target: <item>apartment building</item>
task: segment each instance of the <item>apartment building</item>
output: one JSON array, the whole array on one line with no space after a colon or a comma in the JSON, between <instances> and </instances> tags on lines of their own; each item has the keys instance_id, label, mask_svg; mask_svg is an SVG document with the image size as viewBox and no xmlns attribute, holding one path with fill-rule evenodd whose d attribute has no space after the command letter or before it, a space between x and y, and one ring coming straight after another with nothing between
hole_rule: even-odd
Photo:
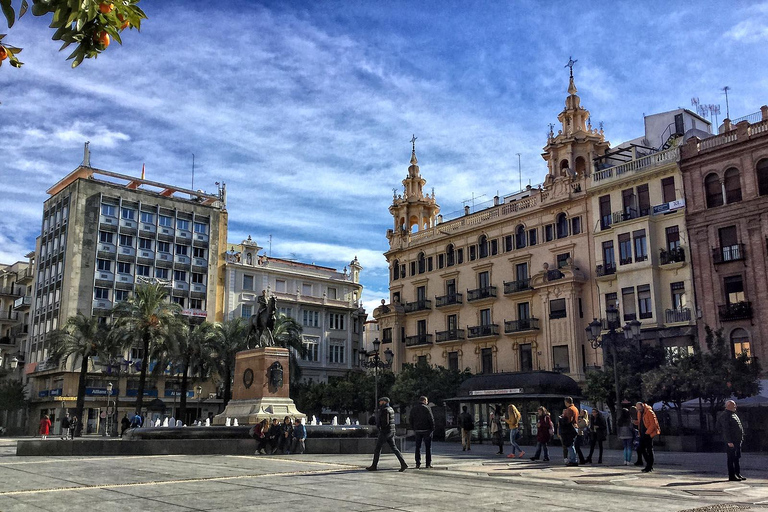
<instances>
[{"instance_id":1,"label":"apartment building","mask_svg":"<svg viewBox=\"0 0 768 512\"><path fill-rule=\"evenodd\" d=\"M362 348L364 326L367 316L362 306L361 298L363 288L359 281L362 267L356 257L340 272L336 269L259 254L262 249L250 236L239 244L229 244L230 249L225 253L223 294L224 314L227 319L238 317L248 318L258 310L258 297L264 292L276 298L278 312L295 319L303 328L303 341L308 355L299 360L303 380L326 383L329 378L344 377L349 371L359 369L359 354Z\"/></svg>"},{"instance_id":2,"label":"apartment building","mask_svg":"<svg viewBox=\"0 0 768 512\"><path fill-rule=\"evenodd\" d=\"M16 371L20 372L24 365L25 356L28 338L33 287L34 271L34 252L26 255L28 261L19 261L9 265L0 265L0 368L9 371L9 378L18 378Z\"/></svg>"}]
</instances>

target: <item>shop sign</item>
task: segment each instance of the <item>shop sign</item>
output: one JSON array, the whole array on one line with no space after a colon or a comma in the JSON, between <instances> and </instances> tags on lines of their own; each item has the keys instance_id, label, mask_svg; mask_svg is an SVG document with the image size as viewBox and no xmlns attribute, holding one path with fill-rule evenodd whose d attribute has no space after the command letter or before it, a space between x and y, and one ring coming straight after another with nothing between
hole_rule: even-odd
<instances>
[{"instance_id":1,"label":"shop sign","mask_svg":"<svg viewBox=\"0 0 768 512\"><path fill-rule=\"evenodd\" d=\"M520 394L524 392L523 388L508 388L506 389L480 390L473 390L469 392L470 396L480 396L495 395L516 394Z\"/></svg>"},{"instance_id":2,"label":"shop sign","mask_svg":"<svg viewBox=\"0 0 768 512\"><path fill-rule=\"evenodd\" d=\"M175 390L165 390L164 395L166 397L179 397L182 395L181 391ZM187 391L187 397L192 398L194 398L194 391Z\"/></svg>"},{"instance_id":3,"label":"shop sign","mask_svg":"<svg viewBox=\"0 0 768 512\"><path fill-rule=\"evenodd\" d=\"M685 207L685 200L681 198L670 202L659 205L653 207L653 214L658 214L676 210Z\"/></svg>"}]
</instances>

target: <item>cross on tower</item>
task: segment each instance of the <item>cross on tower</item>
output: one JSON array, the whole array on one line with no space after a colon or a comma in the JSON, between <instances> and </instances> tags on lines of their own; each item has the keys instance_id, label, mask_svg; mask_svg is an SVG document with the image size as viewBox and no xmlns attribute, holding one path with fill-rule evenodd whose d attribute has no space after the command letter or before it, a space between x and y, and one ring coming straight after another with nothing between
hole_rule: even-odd
<instances>
[{"instance_id":1,"label":"cross on tower","mask_svg":"<svg viewBox=\"0 0 768 512\"><path fill-rule=\"evenodd\" d=\"M578 62L578 60L573 60L571 56L569 56L569 60L565 67L569 67L570 69L570 77L573 78L573 67L576 62Z\"/></svg>"},{"instance_id":2,"label":"cross on tower","mask_svg":"<svg viewBox=\"0 0 768 512\"><path fill-rule=\"evenodd\" d=\"M412 151L415 152L415 142L417 139L414 134L413 136L412 134L412 139L409 141L412 142Z\"/></svg>"}]
</instances>

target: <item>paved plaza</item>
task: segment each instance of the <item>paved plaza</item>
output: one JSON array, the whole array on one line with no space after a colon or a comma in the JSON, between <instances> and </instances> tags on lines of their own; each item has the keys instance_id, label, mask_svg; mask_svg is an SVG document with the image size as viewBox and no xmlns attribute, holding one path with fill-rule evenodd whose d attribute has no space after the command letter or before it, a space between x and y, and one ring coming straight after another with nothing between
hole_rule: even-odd
<instances>
[{"instance_id":1,"label":"paved plaza","mask_svg":"<svg viewBox=\"0 0 768 512\"><path fill-rule=\"evenodd\" d=\"M363 470L371 461L370 455L232 456L158 456L69 458L63 457L16 457L14 439L0 439L0 511L55 511L68 510L127 511L267 510L358 511L399 510L407 511L526 510L550 511L571 510L638 510L651 511L768 509L768 455L747 453L742 457L742 474L749 479L739 483L726 481L724 453L657 453L656 472L646 475L633 466L622 466L619 451L607 451L604 465L589 465L576 468L563 467L559 447L551 451L553 462L545 463L497 456L490 445L475 445L470 452L463 452L457 443L435 443L433 469L411 469L399 474L397 460L390 454L383 454L378 473ZM413 454L409 451L405 458L412 466ZM51 438L50 443L67 442Z\"/></svg>"}]
</instances>

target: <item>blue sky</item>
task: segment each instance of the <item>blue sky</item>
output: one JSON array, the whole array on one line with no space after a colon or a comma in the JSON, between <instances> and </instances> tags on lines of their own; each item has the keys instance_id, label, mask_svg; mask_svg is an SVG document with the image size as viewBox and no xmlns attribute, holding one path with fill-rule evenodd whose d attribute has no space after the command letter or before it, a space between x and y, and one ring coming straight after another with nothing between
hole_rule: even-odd
<instances>
[{"instance_id":1,"label":"blue sky","mask_svg":"<svg viewBox=\"0 0 768 512\"><path fill-rule=\"evenodd\" d=\"M216 180L228 183L229 241L237 242L250 235L265 248L272 234L272 255L341 268L357 255L363 267L364 298L369 313L388 292L385 231L393 225L388 210L393 191L407 174L411 134L416 134L420 168L447 219L457 216L463 201L476 195L477 203L518 190L518 152L525 182L540 183L547 171L540 155L550 123L556 123L566 96L569 55L578 60L574 72L582 102L614 145L643 134L642 115L691 106L691 97L721 105L724 117L726 104L721 88L728 85L732 119L752 113L768 102L768 2L454 2L275 2L141 1L148 18L141 32L124 32L123 47L113 43L103 55L72 70L43 19L26 16L9 31L8 41L24 48L22 70L0 67L0 262L12 263L34 248L46 190L82 162L83 142L90 140L94 167L137 176L145 162L148 179L191 186L192 153L196 162L195 187L214 192Z\"/></svg>"}]
</instances>

